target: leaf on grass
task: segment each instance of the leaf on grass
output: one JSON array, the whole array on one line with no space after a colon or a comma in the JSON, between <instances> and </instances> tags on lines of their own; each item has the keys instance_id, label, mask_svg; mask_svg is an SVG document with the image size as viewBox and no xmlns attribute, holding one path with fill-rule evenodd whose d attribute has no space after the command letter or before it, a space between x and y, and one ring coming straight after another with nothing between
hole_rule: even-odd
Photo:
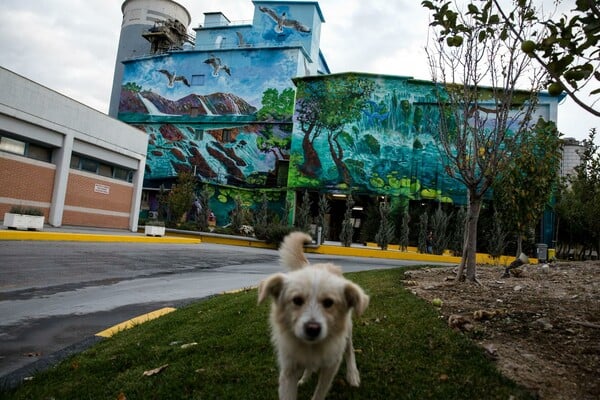
<instances>
[{"instance_id":1,"label":"leaf on grass","mask_svg":"<svg viewBox=\"0 0 600 400\"><path fill-rule=\"evenodd\" d=\"M180 346L181 349L184 349L198 345L198 343L196 342L190 342L192 343L187 343Z\"/></svg>"},{"instance_id":2,"label":"leaf on grass","mask_svg":"<svg viewBox=\"0 0 600 400\"><path fill-rule=\"evenodd\" d=\"M117 400L127 400L127 398L123 392L120 392L117 397Z\"/></svg>"},{"instance_id":3,"label":"leaf on grass","mask_svg":"<svg viewBox=\"0 0 600 400\"><path fill-rule=\"evenodd\" d=\"M161 372L169 366L169 364L164 364L166 365L163 365L154 369L148 370L143 372L143 376L152 376Z\"/></svg>"}]
</instances>

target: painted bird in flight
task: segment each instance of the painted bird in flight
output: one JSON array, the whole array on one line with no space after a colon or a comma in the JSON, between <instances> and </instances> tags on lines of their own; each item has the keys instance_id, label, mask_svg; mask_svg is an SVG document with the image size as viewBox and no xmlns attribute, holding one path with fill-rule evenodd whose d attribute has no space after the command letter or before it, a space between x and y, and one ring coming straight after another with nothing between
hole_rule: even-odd
<instances>
[{"instance_id":1,"label":"painted bird in flight","mask_svg":"<svg viewBox=\"0 0 600 400\"><path fill-rule=\"evenodd\" d=\"M275 32L279 33L283 33L283 28L285 27L297 30L297 31L307 33L311 31L309 27L295 20L286 18L288 13L284 12L280 15L277 14L277 12L270 8L262 6L258 9L262 12L268 15L276 24L274 28Z\"/></svg>"},{"instance_id":2,"label":"painted bird in flight","mask_svg":"<svg viewBox=\"0 0 600 400\"><path fill-rule=\"evenodd\" d=\"M229 67L225 64L223 64L220 58L215 56L212 53L209 58L204 61L204 63L211 65L213 69L212 75L215 77L219 76L219 74L220 70L224 70L227 74L231 76L231 72Z\"/></svg>"},{"instance_id":3,"label":"painted bird in flight","mask_svg":"<svg viewBox=\"0 0 600 400\"><path fill-rule=\"evenodd\" d=\"M161 69L157 71L165 75L168 79L169 83L168 82L168 87L173 87L174 83L178 81L182 82L184 84L189 87L190 87L190 85L187 79L182 75L177 75L173 72L172 74L169 70Z\"/></svg>"}]
</instances>

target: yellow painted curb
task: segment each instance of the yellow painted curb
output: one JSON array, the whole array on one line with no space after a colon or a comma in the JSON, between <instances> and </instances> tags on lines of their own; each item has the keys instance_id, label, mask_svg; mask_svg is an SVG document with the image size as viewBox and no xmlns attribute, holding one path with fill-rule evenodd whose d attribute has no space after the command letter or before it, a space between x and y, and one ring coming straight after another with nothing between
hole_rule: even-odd
<instances>
[{"instance_id":1,"label":"yellow painted curb","mask_svg":"<svg viewBox=\"0 0 600 400\"><path fill-rule=\"evenodd\" d=\"M264 241L254 240L249 240L234 238L220 237L210 236L202 236L202 241L205 243L217 244L237 246L252 247L256 248L277 249L277 245L266 243ZM183 233L180 237L186 237Z\"/></svg>"},{"instance_id":2,"label":"yellow painted curb","mask_svg":"<svg viewBox=\"0 0 600 400\"><path fill-rule=\"evenodd\" d=\"M223 295L231 294L235 294L245 292L250 290L257 289L258 286L254 285L255 286L244 287L237 289L226 291L222 292Z\"/></svg>"},{"instance_id":3,"label":"yellow painted curb","mask_svg":"<svg viewBox=\"0 0 600 400\"><path fill-rule=\"evenodd\" d=\"M101 242L118 242L141 243L187 244L197 244L201 243L201 238L187 238L175 236L152 237L148 236L124 235L100 234L71 233L55 232L24 231L2 230L0 233L0 240L16 240L61 241Z\"/></svg>"},{"instance_id":4,"label":"yellow painted curb","mask_svg":"<svg viewBox=\"0 0 600 400\"><path fill-rule=\"evenodd\" d=\"M360 257L407 260L423 262L433 262L452 263L459 264L462 258L448 255L438 255L419 253L409 251L407 252L395 250L382 250L378 248L366 247L349 247L325 245L315 247L305 247L306 253ZM489 264L494 265L497 261L499 265L508 266L516 257L502 256L496 261L487 254L477 253L475 261L479 264ZM537 264L537 259L530 258L530 264Z\"/></svg>"},{"instance_id":5,"label":"yellow painted curb","mask_svg":"<svg viewBox=\"0 0 600 400\"><path fill-rule=\"evenodd\" d=\"M175 308L170 307L166 307L134 318L113 326L100 332L94 335L101 337L108 338L119 332L129 329L135 326L143 323L160 317L176 310Z\"/></svg>"}]
</instances>

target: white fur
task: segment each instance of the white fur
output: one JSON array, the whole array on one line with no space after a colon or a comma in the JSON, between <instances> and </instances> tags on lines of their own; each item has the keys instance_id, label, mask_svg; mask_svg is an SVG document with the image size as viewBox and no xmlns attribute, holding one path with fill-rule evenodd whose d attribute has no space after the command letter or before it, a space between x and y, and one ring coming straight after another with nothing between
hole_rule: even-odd
<instances>
[{"instance_id":1,"label":"white fur","mask_svg":"<svg viewBox=\"0 0 600 400\"><path fill-rule=\"evenodd\" d=\"M343 277L340 267L327 263L310 265L303 252L303 244L311 240L310 236L296 231L285 238L280 249L281 263L291 270L288 274L279 273L270 276L259 285L259 303L270 296L273 300L270 317L273 344L277 352L280 371L279 382L279 400L295 400L297 396L297 386L307 380L312 372L319 372L318 382L312 400L324 399L344 357L347 367L346 379L351 386L360 386L360 377L356 364L352 339L352 311L360 316L369 305L369 298L360 287Z\"/></svg>"}]
</instances>

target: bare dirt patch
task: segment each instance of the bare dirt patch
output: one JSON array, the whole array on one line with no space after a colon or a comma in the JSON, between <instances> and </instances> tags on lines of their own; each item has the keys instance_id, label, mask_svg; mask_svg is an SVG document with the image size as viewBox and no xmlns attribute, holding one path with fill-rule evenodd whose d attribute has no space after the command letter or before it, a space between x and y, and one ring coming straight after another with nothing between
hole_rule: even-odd
<instances>
[{"instance_id":1,"label":"bare dirt patch","mask_svg":"<svg viewBox=\"0 0 600 400\"><path fill-rule=\"evenodd\" d=\"M440 315L454 328L461 331L485 349L486 354L496 362L499 369L507 376L528 388L541 399L600 399L600 261L587 262L560 262L550 264L547 268L540 265L527 265L520 268L522 274L518 277L501 278L505 268L493 266L479 266L477 274L480 284L454 282L455 268L434 268L411 271L405 274L405 287L417 295L435 304L441 299Z\"/></svg>"}]
</instances>

